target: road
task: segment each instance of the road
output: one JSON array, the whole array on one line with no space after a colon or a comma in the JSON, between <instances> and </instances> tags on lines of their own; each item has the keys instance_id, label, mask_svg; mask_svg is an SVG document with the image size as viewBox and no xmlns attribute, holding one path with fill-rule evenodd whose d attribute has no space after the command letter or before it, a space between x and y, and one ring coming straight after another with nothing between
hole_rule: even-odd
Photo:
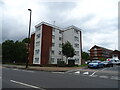
<instances>
[{"instance_id":1,"label":"road","mask_svg":"<svg viewBox=\"0 0 120 90\"><path fill-rule=\"evenodd\" d=\"M2 73L3 71L2 83L2 87L5 88L31 88L44 90L48 90L50 88L118 88L119 77L116 75L118 75L117 71L115 71L119 67L115 67L113 68L101 69L93 70L95 69L91 70L87 69L83 70L78 70L66 72L54 72L36 71L26 70L10 68L3 68ZM105 76L109 75L108 76L108 77ZM114 71L112 71L113 69ZM118 78L115 78L116 77Z\"/></svg>"}]
</instances>

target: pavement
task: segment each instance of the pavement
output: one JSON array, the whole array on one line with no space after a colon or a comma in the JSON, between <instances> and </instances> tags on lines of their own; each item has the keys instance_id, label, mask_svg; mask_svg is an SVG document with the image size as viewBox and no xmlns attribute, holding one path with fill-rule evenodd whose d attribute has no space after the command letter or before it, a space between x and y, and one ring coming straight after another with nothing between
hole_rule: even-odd
<instances>
[{"instance_id":1,"label":"pavement","mask_svg":"<svg viewBox=\"0 0 120 90\"><path fill-rule=\"evenodd\" d=\"M33 66L28 66L27 70L32 70L45 71L49 71L54 72L52 71L57 72L65 72L71 70L81 69L85 69L86 67L87 66L81 67L47 67ZM3 64L2 67L13 68L22 69L26 69L25 66L21 65L13 65Z\"/></svg>"}]
</instances>

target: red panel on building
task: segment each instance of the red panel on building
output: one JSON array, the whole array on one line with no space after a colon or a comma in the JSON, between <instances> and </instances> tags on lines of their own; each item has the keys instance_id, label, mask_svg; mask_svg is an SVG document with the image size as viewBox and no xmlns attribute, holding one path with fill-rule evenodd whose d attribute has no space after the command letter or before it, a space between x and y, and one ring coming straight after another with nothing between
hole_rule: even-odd
<instances>
[{"instance_id":1,"label":"red panel on building","mask_svg":"<svg viewBox=\"0 0 120 90\"><path fill-rule=\"evenodd\" d=\"M44 24L42 24L42 38L41 51L41 64L44 65L49 64L49 58L50 52L52 45L52 27L48 26Z\"/></svg>"},{"instance_id":2,"label":"red panel on building","mask_svg":"<svg viewBox=\"0 0 120 90\"><path fill-rule=\"evenodd\" d=\"M29 60L29 64L33 64L33 60L34 50L34 44L35 38L35 34L32 34L31 36L30 47Z\"/></svg>"}]
</instances>

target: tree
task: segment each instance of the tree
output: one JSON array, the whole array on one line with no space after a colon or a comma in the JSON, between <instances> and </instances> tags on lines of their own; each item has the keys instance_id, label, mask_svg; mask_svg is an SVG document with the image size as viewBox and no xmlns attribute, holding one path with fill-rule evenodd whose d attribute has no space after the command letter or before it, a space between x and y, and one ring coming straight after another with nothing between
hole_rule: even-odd
<instances>
[{"instance_id":1,"label":"tree","mask_svg":"<svg viewBox=\"0 0 120 90\"><path fill-rule=\"evenodd\" d=\"M86 52L82 52L82 59L87 60L89 59L89 54Z\"/></svg>"},{"instance_id":2,"label":"tree","mask_svg":"<svg viewBox=\"0 0 120 90\"><path fill-rule=\"evenodd\" d=\"M12 40L6 40L6 41L2 43L2 50L3 62L12 62L13 61L15 57L14 56L14 47L15 49L14 45L14 41Z\"/></svg>"},{"instance_id":3,"label":"tree","mask_svg":"<svg viewBox=\"0 0 120 90\"><path fill-rule=\"evenodd\" d=\"M26 46L24 42L16 41L15 44L15 56L14 54L16 62L25 63L27 58L27 50Z\"/></svg>"},{"instance_id":4,"label":"tree","mask_svg":"<svg viewBox=\"0 0 120 90\"><path fill-rule=\"evenodd\" d=\"M104 58L100 58L101 61L105 61L107 59L103 57Z\"/></svg>"},{"instance_id":5,"label":"tree","mask_svg":"<svg viewBox=\"0 0 120 90\"><path fill-rule=\"evenodd\" d=\"M12 63L14 61L17 63L25 63L27 58L27 50L25 42L18 41L14 42L13 40L6 40L6 41L2 43L2 50L3 54L2 52L3 56L3 63Z\"/></svg>"},{"instance_id":6,"label":"tree","mask_svg":"<svg viewBox=\"0 0 120 90\"><path fill-rule=\"evenodd\" d=\"M30 39L28 38L26 38L21 41L24 43L28 43L29 42L30 44Z\"/></svg>"},{"instance_id":7,"label":"tree","mask_svg":"<svg viewBox=\"0 0 120 90\"><path fill-rule=\"evenodd\" d=\"M73 47L69 41L65 42L67 43L63 43L62 48L62 52L63 54L66 58L66 62L67 64L68 57L73 57L75 55L75 51Z\"/></svg>"}]
</instances>

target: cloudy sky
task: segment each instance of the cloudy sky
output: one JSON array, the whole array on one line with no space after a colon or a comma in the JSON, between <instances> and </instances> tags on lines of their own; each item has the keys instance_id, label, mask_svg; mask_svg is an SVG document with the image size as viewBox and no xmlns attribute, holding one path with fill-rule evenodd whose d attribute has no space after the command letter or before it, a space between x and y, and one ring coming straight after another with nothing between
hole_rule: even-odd
<instances>
[{"instance_id":1,"label":"cloudy sky","mask_svg":"<svg viewBox=\"0 0 120 90\"><path fill-rule=\"evenodd\" d=\"M72 25L76 26L82 29L83 38L83 49L84 51L88 51L93 45L97 45L110 49L115 50L113 49L118 49L118 1L120 0L0 0L0 4L2 11L1 10L2 16L0 14L0 18L2 18L2 20L0 23L2 23L2 41L10 39L15 40L21 40L26 37L27 37L28 33L29 13L28 8L32 9L32 27L31 32L35 31L34 26L37 24L43 21L53 24L54 20L56 25L63 28Z\"/></svg>"}]
</instances>

